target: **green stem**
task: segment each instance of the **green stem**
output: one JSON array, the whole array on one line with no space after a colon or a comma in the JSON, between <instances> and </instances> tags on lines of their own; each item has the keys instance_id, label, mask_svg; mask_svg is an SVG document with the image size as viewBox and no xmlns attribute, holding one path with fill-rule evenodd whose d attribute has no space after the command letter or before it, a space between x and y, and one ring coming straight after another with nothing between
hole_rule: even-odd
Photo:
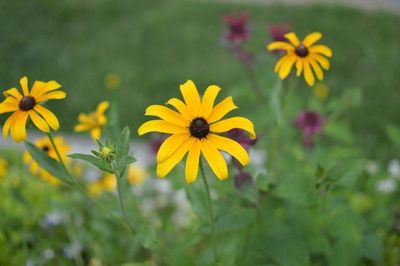
<instances>
[{"instance_id":1,"label":"green stem","mask_svg":"<svg viewBox=\"0 0 400 266\"><path fill-rule=\"evenodd\" d=\"M51 133L49 132L47 135L56 153L58 160L61 164L64 169L65 172L69 178L73 183L73 184L78 190L82 195L95 205L99 207L101 209L108 215L114 219L119 217L117 217L111 212L92 197L88 195L86 191L81 185L72 175L67 168L65 164L55 143Z\"/></svg>"},{"instance_id":2,"label":"green stem","mask_svg":"<svg viewBox=\"0 0 400 266\"><path fill-rule=\"evenodd\" d=\"M214 216L213 212L211 195L204 168L202 161L201 159L200 162L200 168L201 174L205 189L206 190L208 207L210 223L211 227L211 234L212 248L214 256L214 260L217 262L218 261L218 257L215 240L215 225Z\"/></svg>"},{"instance_id":3,"label":"green stem","mask_svg":"<svg viewBox=\"0 0 400 266\"><path fill-rule=\"evenodd\" d=\"M129 221L125 208L125 207L122 195L121 183L121 179L119 173L115 170L114 169L114 173L117 180L118 198L121 211L122 214L127 225L133 234L135 234L136 233L134 228Z\"/></svg>"}]
</instances>

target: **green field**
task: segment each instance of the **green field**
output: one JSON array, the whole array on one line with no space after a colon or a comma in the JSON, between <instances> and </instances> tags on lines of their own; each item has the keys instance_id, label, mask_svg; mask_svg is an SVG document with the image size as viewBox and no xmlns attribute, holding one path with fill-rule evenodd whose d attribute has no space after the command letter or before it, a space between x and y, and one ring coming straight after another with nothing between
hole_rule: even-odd
<instances>
[{"instance_id":1,"label":"green field","mask_svg":"<svg viewBox=\"0 0 400 266\"><path fill-rule=\"evenodd\" d=\"M61 119L63 130L70 131L79 112L92 110L100 100L117 97L123 122L135 129L144 120L143 109L151 103L161 103L166 99L177 95L178 85L188 79L193 79L202 88L212 83L220 84L224 89L223 94L228 95L233 88L246 87L248 83L241 67L220 44L223 30L221 15L230 11L246 10L252 13L252 38L248 45L258 54L259 64L257 70L259 77L274 76L272 70L275 59L266 53L264 48L269 39L266 27L269 23L292 23L294 29L301 37L312 31L324 32L324 42L334 49L331 71L326 74L326 81L334 95L356 88L364 90L362 105L345 115L345 119L349 119L355 132L360 136L359 141L372 155L376 155L377 147L387 156L385 125L398 122L400 111L398 107L400 75L396 75L400 69L398 54L400 39L398 32L400 17L383 13L368 13L340 7L333 8L320 6L288 7L278 6L217 4L210 1L123 1L97 0L81 1L75 0L65 1L35 0L22 3L18 1L1 1L0 6L0 58L0 87L4 89L17 85L20 77L25 74L34 79L44 80L57 79L68 93L67 101L52 103ZM119 90L110 92L105 89L104 78L109 73L118 73L122 82ZM264 81L263 87L267 95L273 84ZM254 105L252 101L242 101L241 106L246 109L246 105Z\"/></svg>"}]
</instances>

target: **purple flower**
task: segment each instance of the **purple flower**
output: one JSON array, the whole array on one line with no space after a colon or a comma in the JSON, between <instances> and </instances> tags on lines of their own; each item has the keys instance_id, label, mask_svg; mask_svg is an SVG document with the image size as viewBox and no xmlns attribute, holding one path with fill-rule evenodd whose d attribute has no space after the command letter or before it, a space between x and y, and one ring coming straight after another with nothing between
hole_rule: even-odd
<instances>
[{"instance_id":1,"label":"purple flower","mask_svg":"<svg viewBox=\"0 0 400 266\"><path fill-rule=\"evenodd\" d=\"M253 185L254 184L252 176L250 174L243 170L240 170L239 173L234 176L234 184L236 188L240 191L242 191L246 189L248 187Z\"/></svg>"},{"instance_id":2,"label":"purple flower","mask_svg":"<svg viewBox=\"0 0 400 266\"><path fill-rule=\"evenodd\" d=\"M290 32L292 27L291 26L290 24L271 24L269 25L268 25L267 29L269 32L274 42L275 41L281 41L286 42L288 41L285 37L284 35Z\"/></svg>"},{"instance_id":3,"label":"purple flower","mask_svg":"<svg viewBox=\"0 0 400 266\"><path fill-rule=\"evenodd\" d=\"M239 44L247 40L250 36L250 28L248 25L249 14L244 12L240 13L234 13L228 14L223 16L223 20L225 24L227 24L228 28L225 32L224 36L226 40L233 44Z\"/></svg>"},{"instance_id":4,"label":"purple flower","mask_svg":"<svg viewBox=\"0 0 400 266\"><path fill-rule=\"evenodd\" d=\"M226 133L226 136L234 140L240 144L248 151L250 146L256 145L257 139L251 140L253 139L250 139L247 132L243 130L238 128L234 128Z\"/></svg>"},{"instance_id":5,"label":"purple flower","mask_svg":"<svg viewBox=\"0 0 400 266\"><path fill-rule=\"evenodd\" d=\"M151 153L151 154L156 155L160 147L167 137L166 135L158 134L154 139L153 138L149 144L149 146Z\"/></svg>"},{"instance_id":6,"label":"purple flower","mask_svg":"<svg viewBox=\"0 0 400 266\"><path fill-rule=\"evenodd\" d=\"M297 127L302 130L303 137L303 141L304 145L311 146L313 146L314 142L313 141L313 136L321 133L322 127L324 125L325 121L324 117L317 112L313 111L304 111L299 114L296 121L296 127Z\"/></svg>"}]
</instances>

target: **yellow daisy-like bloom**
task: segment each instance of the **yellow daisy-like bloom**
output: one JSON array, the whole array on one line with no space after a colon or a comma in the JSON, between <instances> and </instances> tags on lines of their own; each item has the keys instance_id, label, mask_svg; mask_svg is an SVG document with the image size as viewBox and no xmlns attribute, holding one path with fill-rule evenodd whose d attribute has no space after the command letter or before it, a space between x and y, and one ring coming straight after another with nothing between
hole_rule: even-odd
<instances>
[{"instance_id":1,"label":"yellow daisy-like bloom","mask_svg":"<svg viewBox=\"0 0 400 266\"><path fill-rule=\"evenodd\" d=\"M23 93L22 95L16 88L12 88L5 91L3 93L6 98L0 105L0 114L10 112L14 112L6 121L3 127L3 134L6 139L10 130L14 141L19 142L27 139L26 128L26 124L29 117L38 129L44 132L49 132L50 129L57 130L59 129L59 122L56 116L49 110L41 105L40 103L53 99L62 99L66 97L66 93L62 91L54 91L61 87L61 85L55 81L44 82L40 81L35 81L31 90L28 89L28 79L26 76L20 79L20 83Z\"/></svg>"},{"instance_id":2,"label":"yellow daisy-like bloom","mask_svg":"<svg viewBox=\"0 0 400 266\"><path fill-rule=\"evenodd\" d=\"M253 140L256 136L253 123L245 117L234 117L221 120L226 114L233 110L238 108L234 103L232 97L227 97L218 104L214 106L214 102L220 90L219 86L213 85L209 86L201 99L197 89L193 81L189 80L180 86L184 102L176 98L171 99L166 103L175 108L176 111L162 105L151 105L145 110L145 115L160 117L160 119L146 122L138 129L139 136L151 132L157 132L171 134L161 145L157 154L157 175L164 178L183 158L188 153L186 161L185 171L186 181L191 184L197 179L200 155L202 154L215 174L221 180L228 178L228 171L226 162L220 151L226 152L230 154L234 157L244 166L249 163L249 156L245 149L237 142L229 138L218 135L218 133L223 133L235 128L240 128L247 131Z\"/></svg>"},{"instance_id":3,"label":"yellow daisy-like bloom","mask_svg":"<svg viewBox=\"0 0 400 266\"><path fill-rule=\"evenodd\" d=\"M146 179L147 177L147 173L145 169L136 165L131 165L130 167L129 165L128 173L127 177L129 184L134 185L142 184Z\"/></svg>"},{"instance_id":4,"label":"yellow daisy-like bloom","mask_svg":"<svg viewBox=\"0 0 400 266\"><path fill-rule=\"evenodd\" d=\"M314 72L319 80L324 80L324 74L322 69L329 70L330 64L326 57L332 57L332 52L330 48L324 45L315 45L316 42L322 38L322 34L317 31L306 36L302 42L300 42L296 34L291 32L284 35L289 42L278 41L270 43L267 47L268 51L279 50L283 50L287 53L279 59L275 66L275 71L283 81L290 73L293 66L295 65L297 71L296 73L298 77L303 73L306 81L309 86L313 86L315 82Z\"/></svg>"},{"instance_id":5,"label":"yellow daisy-like bloom","mask_svg":"<svg viewBox=\"0 0 400 266\"><path fill-rule=\"evenodd\" d=\"M3 159L0 158L0 179L4 178L6 176L7 172L7 162Z\"/></svg>"},{"instance_id":6,"label":"yellow daisy-like bloom","mask_svg":"<svg viewBox=\"0 0 400 266\"><path fill-rule=\"evenodd\" d=\"M97 107L95 112L93 112L88 114L80 113L78 119L79 123L75 126L74 131L76 132L91 131L91 137L95 140L100 139L102 132L102 128L106 125L107 121L107 117L105 116L105 112L109 107L109 102L107 101L102 101Z\"/></svg>"},{"instance_id":7,"label":"yellow daisy-like bloom","mask_svg":"<svg viewBox=\"0 0 400 266\"><path fill-rule=\"evenodd\" d=\"M42 179L53 185L58 185L62 182L60 180L43 169L38 165L26 150L23 155L23 159L24 163L28 165L30 170L32 174L37 175ZM50 140L46 137L35 140L35 144L36 146L46 152L48 156L58 161L58 158L56 152L53 147ZM68 154L70 150L70 146L66 143L62 137L58 136L53 139L57 148L64 163L68 166L70 161L69 162Z\"/></svg>"},{"instance_id":8,"label":"yellow daisy-like bloom","mask_svg":"<svg viewBox=\"0 0 400 266\"><path fill-rule=\"evenodd\" d=\"M103 191L106 191L111 192L115 191L117 185L117 181L115 175L111 174L106 174L102 176L102 177L95 181L91 182L88 186L88 190L89 194L95 197L99 196Z\"/></svg>"}]
</instances>

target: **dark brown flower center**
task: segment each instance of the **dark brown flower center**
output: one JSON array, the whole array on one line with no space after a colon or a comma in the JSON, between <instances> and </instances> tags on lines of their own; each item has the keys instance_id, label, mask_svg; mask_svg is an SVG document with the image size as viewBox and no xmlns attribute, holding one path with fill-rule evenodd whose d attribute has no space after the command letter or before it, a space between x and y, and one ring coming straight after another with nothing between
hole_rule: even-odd
<instances>
[{"instance_id":1,"label":"dark brown flower center","mask_svg":"<svg viewBox=\"0 0 400 266\"><path fill-rule=\"evenodd\" d=\"M300 45L296 47L295 52L298 56L302 57L306 57L309 53L308 49L307 47L303 45Z\"/></svg>"},{"instance_id":2,"label":"dark brown flower center","mask_svg":"<svg viewBox=\"0 0 400 266\"><path fill-rule=\"evenodd\" d=\"M50 150L49 146L45 145L42 147L42 149L43 151L48 152Z\"/></svg>"},{"instance_id":3,"label":"dark brown flower center","mask_svg":"<svg viewBox=\"0 0 400 266\"><path fill-rule=\"evenodd\" d=\"M25 111L27 111L33 109L36 104L36 102L34 98L30 96L25 96L20 100L19 105L20 110Z\"/></svg>"},{"instance_id":4,"label":"dark brown flower center","mask_svg":"<svg viewBox=\"0 0 400 266\"><path fill-rule=\"evenodd\" d=\"M191 123L189 127L190 132L192 136L197 138L199 139L204 138L208 135L209 131L209 125L207 121L203 118L199 117L200 118L195 118Z\"/></svg>"}]
</instances>

